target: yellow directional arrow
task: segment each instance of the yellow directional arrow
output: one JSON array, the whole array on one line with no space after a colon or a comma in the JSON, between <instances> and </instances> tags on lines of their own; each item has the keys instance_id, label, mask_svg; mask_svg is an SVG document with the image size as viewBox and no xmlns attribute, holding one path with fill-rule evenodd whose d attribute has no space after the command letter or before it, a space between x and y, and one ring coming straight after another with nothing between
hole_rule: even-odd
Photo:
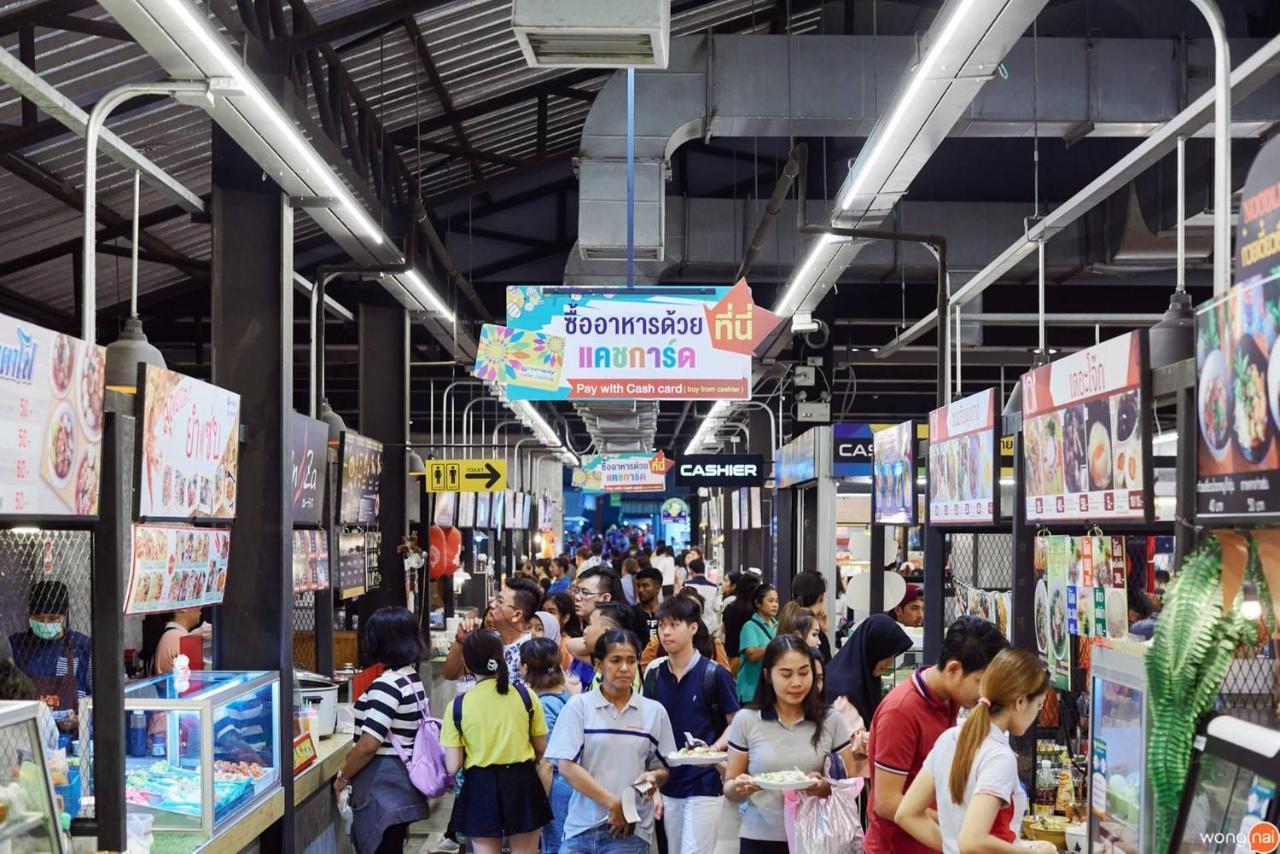
<instances>
[{"instance_id":1,"label":"yellow directional arrow","mask_svg":"<svg viewBox=\"0 0 1280 854\"><path fill-rule=\"evenodd\" d=\"M502 459L466 459L464 460L432 460L426 462L426 484L428 492L501 492L507 488L507 462Z\"/></svg>"}]
</instances>

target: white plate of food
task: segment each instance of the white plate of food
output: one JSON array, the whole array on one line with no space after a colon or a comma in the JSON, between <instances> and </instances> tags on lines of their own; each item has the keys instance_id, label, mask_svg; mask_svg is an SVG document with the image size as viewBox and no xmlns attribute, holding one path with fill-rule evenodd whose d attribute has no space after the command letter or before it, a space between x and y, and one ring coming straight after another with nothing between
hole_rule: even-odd
<instances>
[{"instance_id":1,"label":"white plate of food","mask_svg":"<svg viewBox=\"0 0 1280 854\"><path fill-rule=\"evenodd\" d=\"M726 761L729 753L716 751L709 747L695 747L693 748L684 748L672 753L667 754L667 763L672 766L712 766Z\"/></svg>"},{"instance_id":2,"label":"white plate of food","mask_svg":"<svg viewBox=\"0 0 1280 854\"><path fill-rule=\"evenodd\" d=\"M797 791L806 789L817 783L816 779L798 770L767 772L752 776L752 783L762 790L775 791Z\"/></svg>"}]
</instances>

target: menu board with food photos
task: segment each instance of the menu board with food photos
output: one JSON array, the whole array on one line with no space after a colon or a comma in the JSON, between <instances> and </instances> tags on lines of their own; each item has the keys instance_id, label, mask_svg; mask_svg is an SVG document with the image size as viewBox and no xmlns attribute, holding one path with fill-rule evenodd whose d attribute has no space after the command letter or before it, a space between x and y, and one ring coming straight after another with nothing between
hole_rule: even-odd
<instances>
[{"instance_id":1,"label":"menu board with food photos","mask_svg":"<svg viewBox=\"0 0 1280 854\"><path fill-rule=\"evenodd\" d=\"M364 531L343 531L338 534L338 556L336 574L334 578L334 585L342 599L353 598L362 595L366 588L366 540Z\"/></svg>"},{"instance_id":2,"label":"menu board with food photos","mask_svg":"<svg viewBox=\"0 0 1280 854\"><path fill-rule=\"evenodd\" d=\"M328 425L321 421L309 418L298 413L292 413L292 460L291 464L293 509L293 526L298 527L318 527L324 523L324 503L326 474L328 470Z\"/></svg>"},{"instance_id":3,"label":"menu board with food photos","mask_svg":"<svg viewBox=\"0 0 1280 854\"><path fill-rule=\"evenodd\" d=\"M382 585L382 573L380 564L382 536L381 531L372 530L365 532L365 592L380 589Z\"/></svg>"},{"instance_id":4,"label":"menu board with food photos","mask_svg":"<svg viewBox=\"0 0 1280 854\"><path fill-rule=\"evenodd\" d=\"M342 436L340 478L340 501L339 524L347 525L372 526L377 525L380 506L380 493L383 464L383 443L348 430Z\"/></svg>"},{"instance_id":5,"label":"menu board with food photos","mask_svg":"<svg viewBox=\"0 0 1280 854\"><path fill-rule=\"evenodd\" d=\"M917 520L917 490L915 466L915 421L907 421L878 431L873 436L874 455L873 466L873 494L874 520L877 524L900 525L915 525Z\"/></svg>"},{"instance_id":6,"label":"menu board with food photos","mask_svg":"<svg viewBox=\"0 0 1280 854\"><path fill-rule=\"evenodd\" d=\"M131 615L173 611L177 609L222 603L225 589L230 547L230 531L218 529L135 524L132 529L132 553L130 575L125 601L125 613Z\"/></svg>"},{"instance_id":7,"label":"menu board with food photos","mask_svg":"<svg viewBox=\"0 0 1280 854\"><path fill-rule=\"evenodd\" d=\"M235 518L237 489L240 415L240 396L233 392L154 365L140 365L140 387L142 394L137 430L137 517L141 520L186 521L200 519L231 521Z\"/></svg>"},{"instance_id":8,"label":"menu board with food photos","mask_svg":"<svg viewBox=\"0 0 1280 854\"><path fill-rule=\"evenodd\" d=\"M1022 376L1022 421L1025 463L1026 516L1029 522L1061 520L1150 520L1150 406L1145 385L1147 359L1145 332L1127 333L1028 372Z\"/></svg>"},{"instance_id":9,"label":"menu board with food photos","mask_svg":"<svg viewBox=\"0 0 1280 854\"><path fill-rule=\"evenodd\" d=\"M929 461L927 469L929 523L933 525L995 525L998 517L998 499L996 453L997 438L995 393L992 388L931 411L929 418Z\"/></svg>"},{"instance_id":10,"label":"menu board with food photos","mask_svg":"<svg viewBox=\"0 0 1280 854\"><path fill-rule=\"evenodd\" d=\"M1036 537L1034 563L1039 578L1034 595L1034 623L1038 652L1048 666L1055 687L1070 689L1073 665L1070 637L1123 639L1128 635L1127 560L1124 537L1093 534L1081 537L1060 535Z\"/></svg>"},{"instance_id":11,"label":"menu board with food photos","mask_svg":"<svg viewBox=\"0 0 1280 854\"><path fill-rule=\"evenodd\" d=\"M294 592L318 591L328 589L330 580L328 534L325 530L295 530L293 534L293 562L292 571Z\"/></svg>"},{"instance_id":12,"label":"menu board with food photos","mask_svg":"<svg viewBox=\"0 0 1280 854\"><path fill-rule=\"evenodd\" d=\"M474 493L476 499L475 522L474 527L478 529L486 529L490 527L490 516L491 496L487 493Z\"/></svg>"},{"instance_id":13,"label":"menu board with food photos","mask_svg":"<svg viewBox=\"0 0 1280 854\"><path fill-rule=\"evenodd\" d=\"M98 514L103 416L105 351L68 336L0 314L0 519L91 518Z\"/></svg>"}]
</instances>

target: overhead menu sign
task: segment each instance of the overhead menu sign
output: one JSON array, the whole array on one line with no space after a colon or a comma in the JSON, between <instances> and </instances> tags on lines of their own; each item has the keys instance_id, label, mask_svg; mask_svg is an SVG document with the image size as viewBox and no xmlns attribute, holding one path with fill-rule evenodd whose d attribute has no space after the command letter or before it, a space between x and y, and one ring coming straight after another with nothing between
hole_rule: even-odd
<instances>
[{"instance_id":1,"label":"overhead menu sign","mask_svg":"<svg viewBox=\"0 0 1280 854\"><path fill-rule=\"evenodd\" d=\"M293 532L293 564L292 568L293 588L295 593L302 592L328 589L330 576L329 563L328 532L321 530L298 530Z\"/></svg>"},{"instance_id":2,"label":"overhead menu sign","mask_svg":"<svg viewBox=\"0 0 1280 854\"><path fill-rule=\"evenodd\" d=\"M675 467L675 485L690 487L725 487L736 488L762 485L765 480L765 463L762 455L715 455L688 455L681 458Z\"/></svg>"},{"instance_id":3,"label":"overhead menu sign","mask_svg":"<svg viewBox=\"0 0 1280 854\"><path fill-rule=\"evenodd\" d=\"M499 334L492 332L494 359L477 362L477 374L505 384L509 399L609 400L614 399L746 400L750 397L752 353L778 325L779 317L754 304L745 278L732 287L572 288L510 287L507 291L507 341L520 332L535 333L542 338L520 338L518 358L512 357L512 346L498 345ZM564 361L557 378L551 363L561 351Z\"/></svg>"},{"instance_id":4,"label":"overhead menu sign","mask_svg":"<svg viewBox=\"0 0 1280 854\"><path fill-rule=\"evenodd\" d=\"M1150 431L1147 423L1150 413L1145 389L1146 339L1143 332L1130 332L1030 371L1022 376L1022 406L1025 471L1026 518L1030 521L1072 520L1091 521L1114 519L1148 520L1150 516Z\"/></svg>"},{"instance_id":5,"label":"overhead menu sign","mask_svg":"<svg viewBox=\"0 0 1280 854\"><path fill-rule=\"evenodd\" d=\"M873 498L873 517L876 524L913 525L917 522L917 493L915 463L915 421L907 421L874 433Z\"/></svg>"},{"instance_id":6,"label":"overhead menu sign","mask_svg":"<svg viewBox=\"0 0 1280 854\"><path fill-rule=\"evenodd\" d=\"M85 342L0 314L0 518L21 519L95 517L98 513L103 413L105 355L102 348L85 346Z\"/></svg>"},{"instance_id":7,"label":"overhead menu sign","mask_svg":"<svg viewBox=\"0 0 1280 854\"><path fill-rule=\"evenodd\" d=\"M240 395L219 387L154 365L141 365L139 388L143 390L137 429L137 517L142 520L185 521L199 519L230 521L235 518L238 470Z\"/></svg>"},{"instance_id":8,"label":"overhead menu sign","mask_svg":"<svg viewBox=\"0 0 1280 854\"><path fill-rule=\"evenodd\" d=\"M340 479L339 524L365 526L377 525L380 506L380 493L383 464L383 444L377 441L349 430L343 432L340 459Z\"/></svg>"},{"instance_id":9,"label":"overhead menu sign","mask_svg":"<svg viewBox=\"0 0 1280 854\"><path fill-rule=\"evenodd\" d=\"M582 458L581 466L573 471L572 485L586 492L614 492L663 491L666 487L666 475L675 462L659 451L654 454L636 453L605 455L590 455Z\"/></svg>"},{"instance_id":10,"label":"overhead menu sign","mask_svg":"<svg viewBox=\"0 0 1280 854\"><path fill-rule=\"evenodd\" d=\"M996 463L995 389L989 389L932 411L929 417L929 460L927 472L929 523L935 525L995 525L998 514L998 467Z\"/></svg>"},{"instance_id":11,"label":"overhead menu sign","mask_svg":"<svg viewBox=\"0 0 1280 854\"><path fill-rule=\"evenodd\" d=\"M1273 226L1280 216L1280 146L1274 140L1262 148L1251 167L1242 195L1237 237L1236 288L1198 308L1196 323L1198 449L1196 507L1196 520L1233 521L1242 524L1274 524L1280 516L1280 349L1277 344L1276 318L1280 315L1280 291L1275 281L1280 275L1280 244Z\"/></svg>"},{"instance_id":12,"label":"overhead menu sign","mask_svg":"<svg viewBox=\"0 0 1280 854\"><path fill-rule=\"evenodd\" d=\"M224 595L230 547L230 531L217 529L135 524L132 530L132 551L129 583L125 600L125 614L146 614L221 603Z\"/></svg>"},{"instance_id":13,"label":"overhead menu sign","mask_svg":"<svg viewBox=\"0 0 1280 854\"><path fill-rule=\"evenodd\" d=\"M293 522L295 527L317 527L323 524L325 485L327 469L328 424L293 412L292 425L293 430L291 472L292 476Z\"/></svg>"},{"instance_id":14,"label":"overhead menu sign","mask_svg":"<svg viewBox=\"0 0 1280 854\"><path fill-rule=\"evenodd\" d=\"M832 425L833 441L833 477L840 478L868 477L872 476L873 442L874 425L866 423L838 423Z\"/></svg>"}]
</instances>

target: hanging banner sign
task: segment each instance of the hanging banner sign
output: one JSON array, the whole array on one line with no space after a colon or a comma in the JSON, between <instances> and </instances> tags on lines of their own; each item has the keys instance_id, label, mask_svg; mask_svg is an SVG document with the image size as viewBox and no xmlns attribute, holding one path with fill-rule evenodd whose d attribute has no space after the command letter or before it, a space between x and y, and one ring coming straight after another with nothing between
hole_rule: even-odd
<instances>
[{"instance_id":1,"label":"hanging banner sign","mask_svg":"<svg viewBox=\"0 0 1280 854\"><path fill-rule=\"evenodd\" d=\"M132 534L132 553L130 577L126 594L124 613L130 615L165 612L183 608L220 604L224 594L230 546L230 531L180 526L161 526L134 524Z\"/></svg>"},{"instance_id":2,"label":"hanging banner sign","mask_svg":"<svg viewBox=\"0 0 1280 854\"><path fill-rule=\"evenodd\" d=\"M1028 521L1128 519L1149 521L1150 513L1150 408L1144 388L1147 362L1145 333L1139 331L1125 334L1030 371L1022 376L1026 511Z\"/></svg>"},{"instance_id":3,"label":"hanging banner sign","mask_svg":"<svg viewBox=\"0 0 1280 854\"><path fill-rule=\"evenodd\" d=\"M564 363L565 339L557 335L549 335L492 324L483 324L472 374L480 380L504 384L508 389L522 389L538 392L555 392L559 389Z\"/></svg>"},{"instance_id":4,"label":"hanging banner sign","mask_svg":"<svg viewBox=\"0 0 1280 854\"><path fill-rule=\"evenodd\" d=\"M105 351L98 347L86 347L83 341L0 314L0 519L97 517L98 513L105 368Z\"/></svg>"},{"instance_id":5,"label":"hanging banner sign","mask_svg":"<svg viewBox=\"0 0 1280 854\"><path fill-rule=\"evenodd\" d=\"M995 391L989 389L932 411L929 417L929 461L927 471L929 522L934 525L995 524L998 517L998 498L996 452Z\"/></svg>"},{"instance_id":6,"label":"hanging banner sign","mask_svg":"<svg viewBox=\"0 0 1280 854\"><path fill-rule=\"evenodd\" d=\"M520 367L477 362L477 375L507 383L508 399L608 400L613 399L745 400L750 398L752 353L776 327L780 318L753 303L745 278L731 287L572 288L510 287L507 291L507 328L543 335L545 356L540 355L535 342L519 347L532 353L532 371L522 354ZM563 342L563 365L555 389L537 384L551 379L550 361L556 338Z\"/></svg>"},{"instance_id":7,"label":"hanging banner sign","mask_svg":"<svg viewBox=\"0 0 1280 854\"><path fill-rule=\"evenodd\" d=\"M1277 344L1277 320L1280 310L1280 234L1275 227L1280 221L1280 146L1274 140L1263 147L1251 167L1242 195L1237 233L1236 287L1198 308L1196 326L1198 447L1196 519L1245 524L1274 524L1280 517L1280 349Z\"/></svg>"},{"instance_id":8,"label":"hanging banner sign","mask_svg":"<svg viewBox=\"0 0 1280 854\"><path fill-rule=\"evenodd\" d=\"M690 455L682 457L675 467L675 485L689 487L745 487L762 485L765 480L765 467L763 455L733 455L715 454L711 455Z\"/></svg>"},{"instance_id":9,"label":"hanging banner sign","mask_svg":"<svg viewBox=\"0 0 1280 854\"><path fill-rule=\"evenodd\" d=\"M293 527L318 527L323 524L323 510L327 469L328 424L293 412L292 423L293 436L291 469L292 473Z\"/></svg>"},{"instance_id":10,"label":"hanging banner sign","mask_svg":"<svg viewBox=\"0 0 1280 854\"><path fill-rule=\"evenodd\" d=\"M876 524L913 525L917 523L917 490L915 466L915 421L907 421L876 432L873 437L874 449L873 480L873 518Z\"/></svg>"},{"instance_id":11,"label":"hanging banner sign","mask_svg":"<svg viewBox=\"0 0 1280 854\"><path fill-rule=\"evenodd\" d=\"M186 521L196 519L231 520L235 518L238 470L240 396L233 392L151 364L139 367L142 396L138 423L137 454L138 461L137 516L140 520Z\"/></svg>"},{"instance_id":12,"label":"hanging banner sign","mask_svg":"<svg viewBox=\"0 0 1280 854\"><path fill-rule=\"evenodd\" d=\"M679 498L670 498L662 504L660 516L662 523L667 525L688 524L690 516L690 509L687 502Z\"/></svg>"},{"instance_id":13,"label":"hanging banner sign","mask_svg":"<svg viewBox=\"0 0 1280 854\"><path fill-rule=\"evenodd\" d=\"M328 534L325 530L298 530L293 532L293 551L292 568L294 593L323 590L328 589L330 580Z\"/></svg>"},{"instance_id":14,"label":"hanging banner sign","mask_svg":"<svg viewBox=\"0 0 1280 854\"><path fill-rule=\"evenodd\" d=\"M581 466L573 472L572 485L589 493L653 491L663 491L666 487L666 475L676 462L659 450L656 454L636 453L605 455L591 455L583 457Z\"/></svg>"},{"instance_id":15,"label":"hanging banner sign","mask_svg":"<svg viewBox=\"0 0 1280 854\"><path fill-rule=\"evenodd\" d=\"M349 430L342 433L340 478L339 525L373 526L377 524L380 507L380 493L383 464L383 447L382 443Z\"/></svg>"}]
</instances>

